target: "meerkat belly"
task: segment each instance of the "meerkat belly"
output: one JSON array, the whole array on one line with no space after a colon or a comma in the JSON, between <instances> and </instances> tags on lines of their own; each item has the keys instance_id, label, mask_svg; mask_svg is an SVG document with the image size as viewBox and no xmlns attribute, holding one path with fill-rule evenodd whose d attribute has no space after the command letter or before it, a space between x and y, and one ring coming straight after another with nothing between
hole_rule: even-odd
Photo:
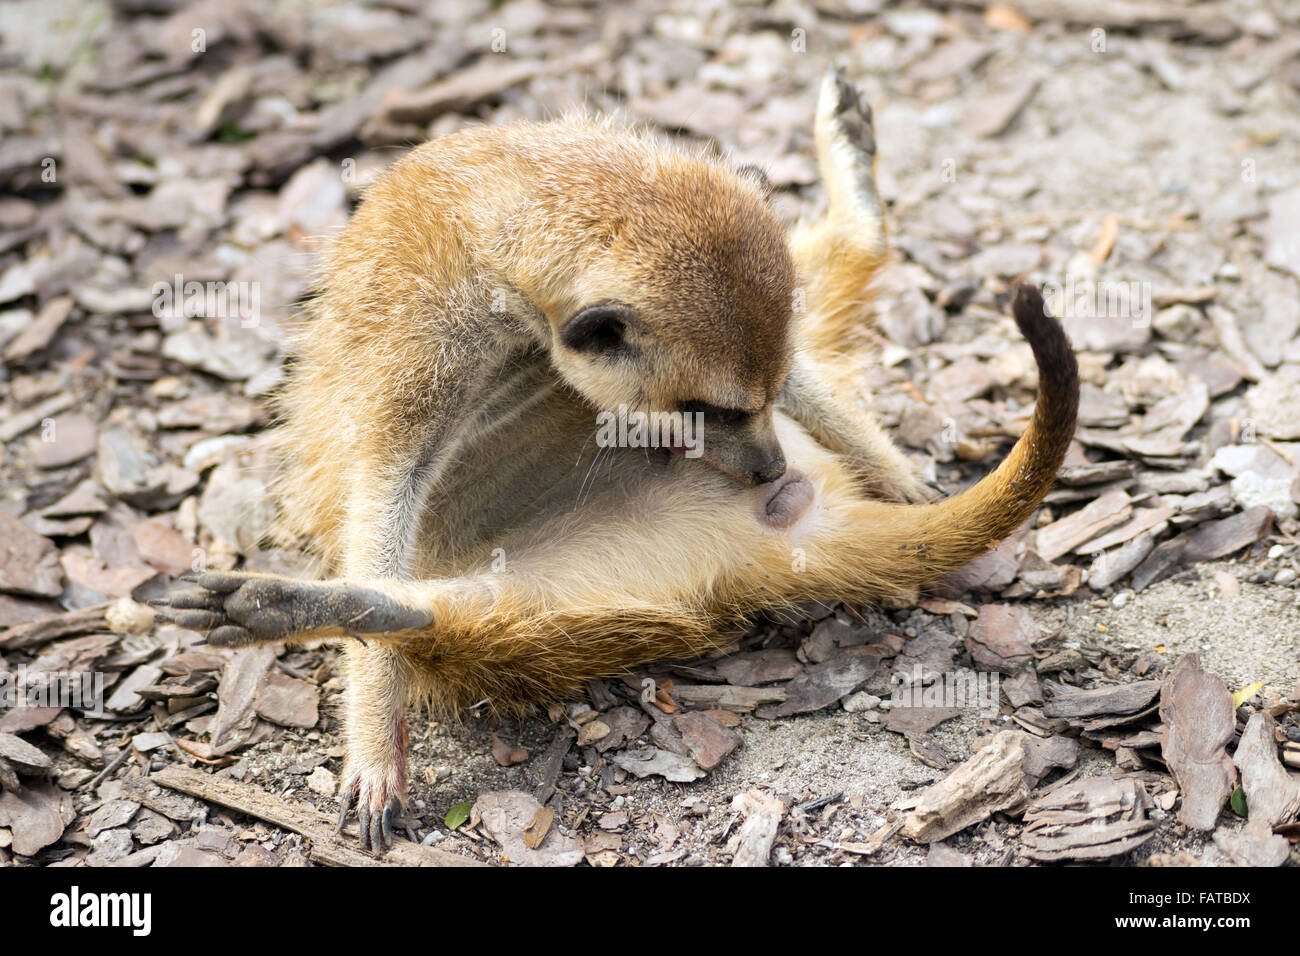
<instances>
[{"instance_id":1,"label":"meerkat belly","mask_svg":"<svg viewBox=\"0 0 1300 956\"><path fill-rule=\"evenodd\" d=\"M597 440L597 414L560 381L543 356L526 356L507 366L479 397L478 407L450 439L451 460L426 503L421 525L421 573L429 576L456 573L493 561L495 551L514 529L530 525L542 514L565 514L596 501L625 497L630 474L654 469L657 464L634 450L602 446ZM472 456L455 454L458 445L474 448ZM636 460L621 461L630 452Z\"/></svg>"},{"instance_id":2,"label":"meerkat belly","mask_svg":"<svg viewBox=\"0 0 1300 956\"><path fill-rule=\"evenodd\" d=\"M745 487L698 460L687 459L660 449L602 445L598 437L597 413L565 388L543 361L526 363L505 372L489 391L478 414L464 426L473 432L478 452L473 458L456 458L428 502L422 526L423 576L459 573L509 560L511 550L535 551L567 532L567 516L601 514L609 527L698 509L702 518L723 508L770 533L794 532L814 508L820 478L833 457L785 415L778 416L791 464L783 477L764 486Z\"/></svg>"}]
</instances>

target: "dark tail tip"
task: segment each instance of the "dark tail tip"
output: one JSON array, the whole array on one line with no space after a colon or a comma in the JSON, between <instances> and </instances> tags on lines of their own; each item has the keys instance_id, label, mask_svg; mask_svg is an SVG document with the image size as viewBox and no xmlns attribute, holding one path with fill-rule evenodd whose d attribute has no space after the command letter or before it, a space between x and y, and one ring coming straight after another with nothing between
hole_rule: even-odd
<instances>
[{"instance_id":1,"label":"dark tail tip","mask_svg":"<svg viewBox=\"0 0 1300 956\"><path fill-rule=\"evenodd\" d=\"M1049 409L1052 417L1058 425L1064 425L1067 417L1071 433L1077 412L1079 381L1078 365L1071 343L1060 323L1048 313L1040 290L1032 284L1020 284L1016 290L1013 306L1013 314L1018 327L1030 345L1039 369L1039 403Z\"/></svg>"}]
</instances>

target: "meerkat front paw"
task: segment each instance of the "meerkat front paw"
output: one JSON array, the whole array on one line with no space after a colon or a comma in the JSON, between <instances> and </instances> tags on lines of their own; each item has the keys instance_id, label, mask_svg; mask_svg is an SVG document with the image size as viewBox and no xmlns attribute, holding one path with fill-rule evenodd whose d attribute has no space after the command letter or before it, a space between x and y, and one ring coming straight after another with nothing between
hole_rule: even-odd
<instances>
[{"instance_id":1,"label":"meerkat front paw","mask_svg":"<svg viewBox=\"0 0 1300 956\"><path fill-rule=\"evenodd\" d=\"M377 589L334 582L307 582L277 576L238 572L204 572L154 603L155 607L180 626L207 632L207 641L215 646L240 647L298 637L386 633L430 626L434 617L427 611L410 607Z\"/></svg>"},{"instance_id":2,"label":"meerkat front paw","mask_svg":"<svg viewBox=\"0 0 1300 956\"><path fill-rule=\"evenodd\" d=\"M360 846L377 854L393 845L393 819L403 808L407 786L406 753L407 739L405 717L398 717L391 748L385 746L382 753L373 752L365 759L349 753L339 794L340 808L336 831L342 833L351 809L356 808Z\"/></svg>"}]
</instances>

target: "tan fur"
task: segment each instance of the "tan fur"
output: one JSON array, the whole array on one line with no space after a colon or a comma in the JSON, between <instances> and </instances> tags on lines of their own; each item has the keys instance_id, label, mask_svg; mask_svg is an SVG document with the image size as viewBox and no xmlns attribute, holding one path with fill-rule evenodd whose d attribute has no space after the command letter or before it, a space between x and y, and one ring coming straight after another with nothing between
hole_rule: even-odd
<instances>
[{"instance_id":1,"label":"tan fur","mask_svg":"<svg viewBox=\"0 0 1300 956\"><path fill-rule=\"evenodd\" d=\"M213 642L248 643L289 635L340 637L362 630L366 644L349 640L348 772L343 799L357 799L364 824L405 794L404 712L411 695L448 714L482 700L507 713L572 694L586 681L657 659L697 656L757 610L817 599L878 600L917 587L979 555L1028 517L1051 485L1073 430L1078 376L1065 337L1028 292L1016 303L1017 318L1039 357L1042 393L1030 428L997 472L965 493L931 506L894 503L924 497L909 465L876 424L822 376L818 356L845 348L848 330L864 319L864 290L885 255L882 214L870 175L869 112L834 72L821 93L816 135L831 208L788 246L758 184L714 157L667 146L644 133L579 121L466 131L418 148L400 162L372 189L325 259L320 293L295 340L296 362L282 398L286 532L309 540L336 579L293 597L295 582L252 575L211 577L217 598L190 598L196 621L219 623ZM742 426L704 432L721 459L712 464L635 448L597 449L593 412L620 404L661 410L690 399L754 412ZM609 300L631 308L631 359L618 364L573 353L560 342L570 315ZM358 617L322 623L320 595L380 595L376 616L400 608L415 625L375 630ZM735 480L734 470L778 445L789 470L780 481L756 486ZM790 327L794 289L808 290L808 311Z\"/></svg>"}]
</instances>

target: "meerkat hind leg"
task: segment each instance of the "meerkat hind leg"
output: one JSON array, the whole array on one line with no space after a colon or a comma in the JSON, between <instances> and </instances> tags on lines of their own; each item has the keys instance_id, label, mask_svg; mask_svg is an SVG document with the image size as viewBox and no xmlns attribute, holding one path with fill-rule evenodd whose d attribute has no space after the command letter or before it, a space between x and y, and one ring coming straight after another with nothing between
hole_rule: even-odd
<instances>
[{"instance_id":1,"label":"meerkat hind leg","mask_svg":"<svg viewBox=\"0 0 1300 956\"><path fill-rule=\"evenodd\" d=\"M886 251L883 204L876 186L873 169L876 150L872 110L860 91L846 79L842 68L831 68L824 77L815 116L815 134L820 170L828 193L830 218L858 223L863 228L858 238L864 250L882 257Z\"/></svg>"},{"instance_id":2,"label":"meerkat hind leg","mask_svg":"<svg viewBox=\"0 0 1300 956\"><path fill-rule=\"evenodd\" d=\"M307 636L327 636L341 633L356 635L398 632L427 626L434 621L429 611L404 605L390 595L371 587L334 582L308 582L278 576L238 572L207 572L197 575L191 587L176 590L154 605L180 626L208 632L208 643L218 646L241 647Z\"/></svg>"}]
</instances>

